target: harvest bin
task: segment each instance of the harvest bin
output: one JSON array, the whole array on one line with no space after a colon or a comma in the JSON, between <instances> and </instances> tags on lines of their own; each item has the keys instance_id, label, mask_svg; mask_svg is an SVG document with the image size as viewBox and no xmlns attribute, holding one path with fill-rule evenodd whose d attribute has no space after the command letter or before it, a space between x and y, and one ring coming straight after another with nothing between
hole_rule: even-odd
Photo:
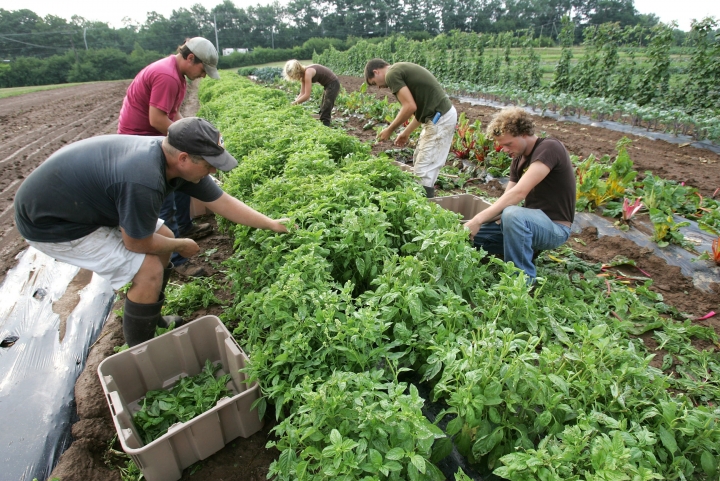
<instances>
[{"instance_id":1,"label":"harvest bin","mask_svg":"<svg viewBox=\"0 0 720 481\"><path fill-rule=\"evenodd\" d=\"M259 386L256 381L250 385L244 384L246 375L237 371L246 365L248 358L217 316L204 316L181 327L107 358L98 366L98 374L107 399L122 448L142 471L147 481L175 481L181 478L183 469L215 453L238 436L248 437L261 429L264 423L259 420L257 409L249 409L260 394ZM234 396L220 399L213 408L187 422L172 425L166 434L145 446L132 421L132 415L140 409L142 399L148 391L171 388L180 378L200 373L208 359L215 364L222 363L222 368L215 375L231 374L231 381L227 384Z\"/></svg>"},{"instance_id":2,"label":"harvest bin","mask_svg":"<svg viewBox=\"0 0 720 481\"><path fill-rule=\"evenodd\" d=\"M437 204L445 209L462 215L461 223L467 222L480 212L490 207L490 204L479 197L469 194L460 194L462 195L457 195L442 197L436 197L428 199L428 200Z\"/></svg>"}]
</instances>

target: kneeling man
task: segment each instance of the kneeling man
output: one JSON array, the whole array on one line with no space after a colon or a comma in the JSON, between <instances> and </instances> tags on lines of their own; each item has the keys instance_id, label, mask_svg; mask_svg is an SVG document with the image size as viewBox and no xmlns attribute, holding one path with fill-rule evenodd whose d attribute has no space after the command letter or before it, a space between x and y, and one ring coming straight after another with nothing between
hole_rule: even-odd
<instances>
[{"instance_id":1,"label":"kneeling man","mask_svg":"<svg viewBox=\"0 0 720 481\"><path fill-rule=\"evenodd\" d=\"M170 193L180 191L207 203L212 211L233 222L283 233L288 231L281 220L273 220L249 207L221 190L209 175L219 170L229 171L238 163L224 148L220 132L204 119L189 116L169 125L167 137L146 137L123 135L106 135L78 141L55 152L23 182L15 198L15 218L18 229L31 246L60 261L93 271L110 282L115 290L132 281L124 307L123 328L126 341L130 347L152 338L156 326L165 324L160 314L169 273L168 262L173 251L187 257L198 254L199 248L193 239L175 237L158 217L164 199Z\"/></svg>"}]
</instances>

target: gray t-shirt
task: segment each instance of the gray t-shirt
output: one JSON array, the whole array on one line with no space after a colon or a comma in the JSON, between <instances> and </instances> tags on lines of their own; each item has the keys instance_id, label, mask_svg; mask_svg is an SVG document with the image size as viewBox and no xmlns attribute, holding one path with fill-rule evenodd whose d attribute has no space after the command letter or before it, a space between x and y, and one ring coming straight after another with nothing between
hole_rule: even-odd
<instances>
[{"instance_id":1,"label":"gray t-shirt","mask_svg":"<svg viewBox=\"0 0 720 481\"><path fill-rule=\"evenodd\" d=\"M165 177L166 161L161 146L163 137L148 137L124 135L104 135L76 142L57 151L26 178L15 196L15 217L17 228L26 239L38 242L66 242L84 237L102 226L114 227L120 225L131 238L142 239L154 233L161 206L166 195L175 190L181 191L204 202L211 202L220 198L223 192L208 175L197 184L176 178L168 182Z\"/></svg>"}]
</instances>

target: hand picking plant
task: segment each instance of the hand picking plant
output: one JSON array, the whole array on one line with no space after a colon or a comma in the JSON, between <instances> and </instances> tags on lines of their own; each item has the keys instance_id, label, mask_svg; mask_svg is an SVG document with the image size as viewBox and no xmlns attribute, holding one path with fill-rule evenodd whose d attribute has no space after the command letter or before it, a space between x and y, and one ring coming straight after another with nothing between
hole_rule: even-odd
<instances>
[{"instance_id":1,"label":"hand picking plant","mask_svg":"<svg viewBox=\"0 0 720 481\"><path fill-rule=\"evenodd\" d=\"M227 385L230 380L230 374L225 374L216 379L215 374L221 368L221 364L213 365L211 361L207 359L204 369L198 375L181 378L177 384L169 390L154 390L148 392L142 402L140 410L133 417L135 425L144 442L148 444L165 434L170 427L174 424L188 421L210 409L222 398L234 395Z\"/></svg>"}]
</instances>

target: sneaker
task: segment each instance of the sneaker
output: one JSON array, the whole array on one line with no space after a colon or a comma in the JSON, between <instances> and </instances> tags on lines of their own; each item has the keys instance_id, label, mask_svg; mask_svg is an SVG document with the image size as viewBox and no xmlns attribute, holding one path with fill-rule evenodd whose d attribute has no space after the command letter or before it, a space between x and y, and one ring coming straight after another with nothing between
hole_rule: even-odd
<instances>
[{"instance_id":1,"label":"sneaker","mask_svg":"<svg viewBox=\"0 0 720 481\"><path fill-rule=\"evenodd\" d=\"M201 224L192 224L192 226L189 230L184 232L180 232L180 238L189 238L195 240L205 237L209 235L213 232L213 228L211 224L207 223Z\"/></svg>"},{"instance_id":2,"label":"sneaker","mask_svg":"<svg viewBox=\"0 0 720 481\"><path fill-rule=\"evenodd\" d=\"M204 268L204 267L196 265L189 261L179 266L174 267L175 272L176 272L184 277L190 278L195 277L205 277L209 274Z\"/></svg>"}]
</instances>

